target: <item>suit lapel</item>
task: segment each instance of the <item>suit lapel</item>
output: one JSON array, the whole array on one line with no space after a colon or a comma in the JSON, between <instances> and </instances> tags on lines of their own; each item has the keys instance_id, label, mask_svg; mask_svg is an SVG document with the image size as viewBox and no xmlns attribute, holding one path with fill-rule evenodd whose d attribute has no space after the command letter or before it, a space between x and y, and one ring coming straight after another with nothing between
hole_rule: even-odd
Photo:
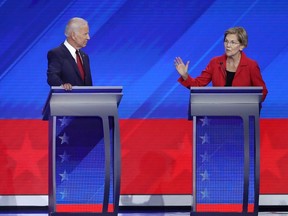
<instances>
[{"instance_id":1,"label":"suit lapel","mask_svg":"<svg viewBox=\"0 0 288 216\"><path fill-rule=\"evenodd\" d=\"M67 48L63 43L62 45L63 51L65 56L67 56L67 58L73 67L75 72L79 78L80 79L82 80L79 69L78 68L77 64L75 60ZM84 65L84 60L82 56L83 56L81 51L80 50L80 54L83 60L83 67ZM84 66L84 70L85 72L85 68Z\"/></svg>"}]
</instances>

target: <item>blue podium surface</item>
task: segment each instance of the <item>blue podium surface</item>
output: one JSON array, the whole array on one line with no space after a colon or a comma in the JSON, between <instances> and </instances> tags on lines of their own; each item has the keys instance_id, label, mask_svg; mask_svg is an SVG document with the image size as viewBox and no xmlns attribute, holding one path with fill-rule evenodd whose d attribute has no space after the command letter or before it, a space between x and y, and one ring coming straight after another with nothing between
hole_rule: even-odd
<instances>
[{"instance_id":1,"label":"blue podium surface","mask_svg":"<svg viewBox=\"0 0 288 216\"><path fill-rule=\"evenodd\" d=\"M122 87L111 87L73 87L73 91L66 91L60 87L52 87L43 110L43 120L49 120L49 214L57 216L67 215L71 216L76 215L117 215L118 211L120 191L120 144L118 112L118 106L122 97Z\"/></svg>"},{"instance_id":2,"label":"blue podium surface","mask_svg":"<svg viewBox=\"0 0 288 216\"><path fill-rule=\"evenodd\" d=\"M192 87L190 96L189 113L188 117L193 120L193 203L191 215L211 215L215 216L219 215L258 215L259 189L259 110L262 94L262 87Z\"/></svg>"}]
</instances>

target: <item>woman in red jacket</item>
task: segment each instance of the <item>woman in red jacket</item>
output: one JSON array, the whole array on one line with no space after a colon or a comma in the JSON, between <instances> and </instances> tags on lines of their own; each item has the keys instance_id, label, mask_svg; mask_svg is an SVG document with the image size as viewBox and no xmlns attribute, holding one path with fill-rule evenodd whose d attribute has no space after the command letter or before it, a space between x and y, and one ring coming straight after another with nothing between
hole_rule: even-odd
<instances>
[{"instance_id":1,"label":"woman in red jacket","mask_svg":"<svg viewBox=\"0 0 288 216\"><path fill-rule=\"evenodd\" d=\"M182 85L188 88L195 86L207 86L212 80L212 85L215 86L261 86L263 87L263 93L262 102L264 101L268 92L266 86L265 82L263 81L259 66L258 66L257 62L247 57L243 51L244 48L247 47L248 41L248 37L246 32L244 28L240 27L234 27L227 30L224 35L224 42L225 54L221 56L215 57L211 60L207 66L198 77L192 78L188 73L189 60L185 65L180 57L176 57L174 61L176 69L181 76L178 80Z\"/></svg>"}]
</instances>

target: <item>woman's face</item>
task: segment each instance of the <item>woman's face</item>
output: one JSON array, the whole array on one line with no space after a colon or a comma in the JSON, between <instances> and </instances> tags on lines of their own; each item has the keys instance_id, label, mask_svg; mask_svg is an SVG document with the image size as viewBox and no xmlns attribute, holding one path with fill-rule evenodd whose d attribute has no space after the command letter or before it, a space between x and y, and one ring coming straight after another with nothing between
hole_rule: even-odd
<instances>
[{"instance_id":1,"label":"woman's face","mask_svg":"<svg viewBox=\"0 0 288 216\"><path fill-rule=\"evenodd\" d=\"M225 52L228 57L232 57L240 53L244 48L244 46L240 44L236 35L234 34L227 34L225 39L224 44Z\"/></svg>"}]
</instances>

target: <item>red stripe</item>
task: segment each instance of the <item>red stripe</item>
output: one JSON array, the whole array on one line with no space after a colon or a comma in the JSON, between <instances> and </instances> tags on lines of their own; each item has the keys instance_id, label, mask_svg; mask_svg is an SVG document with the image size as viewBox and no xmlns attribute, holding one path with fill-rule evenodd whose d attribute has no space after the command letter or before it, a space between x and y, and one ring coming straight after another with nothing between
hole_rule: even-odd
<instances>
[{"instance_id":1,"label":"red stripe","mask_svg":"<svg viewBox=\"0 0 288 216\"><path fill-rule=\"evenodd\" d=\"M57 204L56 207L56 212L76 212L102 212L103 210L103 205L101 204L93 204L95 205L89 204ZM113 212L114 208L115 207L111 204L109 204L108 207L108 212Z\"/></svg>"},{"instance_id":2,"label":"red stripe","mask_svg":"<svg viewBox=\"0 0 288 216\"><path fill-rule=\"evenodd\" d=\"M121 194L192 194L192 174L191 170L192 156L192 122L185 119L130 119L120 121L122 163L121 186ZM43 195L48 194L48 122L40 120L0 120L0 173L3 175L0 179L0 195ZM260 188L260 194L288 194L288 186L287 188L288 176L287 168L288 160L288 147L287 143L288 137L288 119L261 119L260 124L261 157Z\"/></svg>"},{"instance_id":3,"label":"red stripe","mask_svg":"<svg viewBox=\"0 0 288 216\"><path fill-rule=\"evenodd\" d=\"M200 212L242 212L243 208L243 205L241 204L198 204L196 207L197 210L195 211ZM248 204L248 212L253 212L254 208L254 204Z\"/></svg>"}]
</instances>

